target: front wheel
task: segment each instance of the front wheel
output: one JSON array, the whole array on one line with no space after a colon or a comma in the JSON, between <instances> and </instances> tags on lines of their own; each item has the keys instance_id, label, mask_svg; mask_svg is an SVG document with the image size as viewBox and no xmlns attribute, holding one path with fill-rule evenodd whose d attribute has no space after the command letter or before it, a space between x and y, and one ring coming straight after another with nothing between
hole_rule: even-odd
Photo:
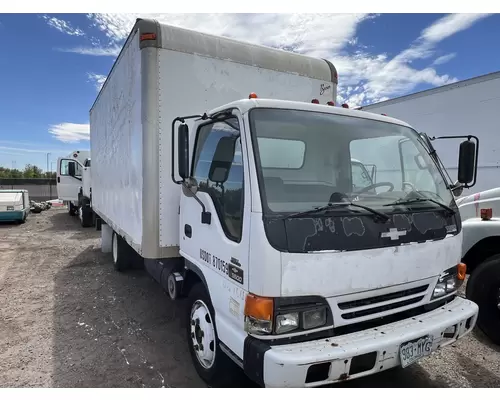
<instances>
[{"instance_id":1,"label":"front wheel","mask_svg":"<svg viewBox=\"0 0 500 400\"><path fill-rule=\"evenodd\" d=\"M214 318L214 310L209 296L203 284L197 283L191 290L189 294L188 309L187 334L188 343L190 354L196 370L200 377L208 384L212 386L225 386L231 381L234 376L233 372L236 366L232 362L220 349Z\"/></svg>"},{"instance_id":2,"label":"front wheel","mask_svg":"<svg viewBox=\"0 0 500 400\"><path fill-rule=\"evenodd\" d=\"M115 232L113 232L112 239L112 251L113 263L114 269L121 272L126 270L130 268L133 258L132 249L124 239Z\"/></svg>"},{"instance_id":3,"label":"front wheel","mask_svg":"<svg viewBox=\"0 0 500 400\"><path fill-rule=\"evenodd\" d=\"M500 345L500 255L496 255L479 264L472 273L468 281L466 289L466 297L476 303L479 307L479 314L477 324L480 329L495 343Z\"/></svg>"}]
</instances>

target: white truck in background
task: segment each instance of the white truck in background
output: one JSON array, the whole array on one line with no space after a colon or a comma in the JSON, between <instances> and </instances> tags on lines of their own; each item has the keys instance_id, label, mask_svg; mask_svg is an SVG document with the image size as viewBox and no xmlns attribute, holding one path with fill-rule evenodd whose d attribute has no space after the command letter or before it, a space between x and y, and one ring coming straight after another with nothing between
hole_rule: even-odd
<instances>
[{"instance_id":1,"label":"white truck in background","mask_svg":"<svg viewBox=\"0 0 500 400\"><path fill-rule=\"evenodd\" d=\"M500 72L496 72L368 106L360 107L365 111L380 113L405 120L431 137L440 137L448 134L459 136L476 135L482 144L477 159L477 183L473 189L456 190L458 204L461 216L464 235L462 258L470 274L466 289L466 296L479 305L480 311L478 321L479 328L496 344L500 344L500 245L500 186L500 142L499 138L500 116L500 96ZM456 146L448 140L434 140L433 144L446 168L452 174L456 174Z\"/></svg>"},{"instance_id":2,"label":"white truck in background","mask_svg":"<svg viewBox=\"0 0 500 400\"><path fill-rule=\"evenodd\" d=\"M336 107L337 73L331 62L164 25L152 20L137 20L89 113L92 163L92 207L98 219L103 252L111 252L114 268L121 272L135 265L141 266L166 289L172 299L188 295L186 335L192 360L199 375L211 385L228 383L237 364L253 381L264 387L313 387L368 375L396 367L405 367L468 334L476 323L478 306L456 294L465 277L466 267L461 261L462 233L460 215L442 169L431 154L427 139L404 122L392 118ZM385 164L398 172L375 184L366 183L375 175L359 164L372 152L384 154ZM474 142L464 141L459 159L461 181L464 185L473 181ZM414 176L403 177L400 156L427 173L419 178L435 190L416 194ZM400 140L409 142L401 149Z\"/></svg>"},{"instance_id":3,"label":"white truck in background","mask_svg":"<svg viewBox=\"0 0 500 400\"><path fill-rule=\"evenodd\" d=\"M93 226L95 222L92 210L91 165L90 151L75 150L67 156L58 158L57 167L57 186L58 198L64 202L68 207L69 214L73 216L78 215L82 226L87 227Z\"/></svg>"}]
</instances>

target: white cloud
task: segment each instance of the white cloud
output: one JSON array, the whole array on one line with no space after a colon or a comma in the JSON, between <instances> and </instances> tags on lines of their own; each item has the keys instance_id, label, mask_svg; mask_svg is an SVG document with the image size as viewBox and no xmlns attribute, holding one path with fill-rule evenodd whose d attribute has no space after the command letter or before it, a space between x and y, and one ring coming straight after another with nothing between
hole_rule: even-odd
<instances>
[{"instance_id":1,"label":"white cloud","mask_svg":"<svg viewBox=\"0 0 500 400\"><path fill-rule=\"evenodd\" d=\"M110 56L117 57L119 53L121 48L118 46L106 47L108 48L93 46L95 47L86 47L64 48L58 48L54 50L64 52L75 53L83 55L100 56Z\"/></svg>"},{"instance_id":2,"label":"white cloud","mask_svg":"<svg viewBox=\"0 0 500 400\"><path fill-rule=\"evenodd\" d=\"M457 79L446 74L439 75L434 68L428 67L420 70L411 66L412 61L426 59L432 56L439 42L459 32L470 28L473 24L490 14L452 14L441 18L423 30L420 36L407 48L390 60L384 55L373 56L363 52L359 53L353 57L349 56L337 63L341 71L343 63L349 73L347 75L347 82L341 79L342 86L343 84L366 80L362 85L362 92L367 94L359 104L360 96L347 99L356 105L378 102L388 98L406 94L415 89L418 84L425 84L435 86L439 86L457 81ZM455 56L448 55L435 60L433 64L435 65L449 61ZM345 95L345 90L341 87L338 92Z\"/></svg>"},{"instance_id":3,"label":"white cloud","mask_svg":"<svg viewBox=\"0 0 500 400\"><path fill-rule=\"evenodd\" d=\"M461 31L469 29L474 23L492 14L453 14L445 16L424 30L421 35L422 39L428 42L435 43L439 42Z\"/></svg>"},{"instance_id":4,"label":"white cloud","mask_svg":"<svg viewBox=\"0 0 500 400\"><path fill-rule=\"evenodd\" d=\"M86 140L86 141L90 140L90 128L89 124L80 124L64 122L56 125L51 125L48 130L56 139L66 143L73 143Z\"/></svg>"},{"instance_id":5,"label":"white cloud","mask_svg":"<svg viewBox=\"0 0 500 400\"><path fill-rule=\"evenodd\" d=\"M161 22L190 29L212 34L226 36L245 41L274 47L292 49L299 52L313 55L328 54L332 51L339 50L353 39L357 25L362 21L370 17L366 14L226 14L87 14L90 21L107 36L112 43L121 43L128 35L138 17L156 19Z\"/></svg>"},{"instance_id":6,"label":"white cloud","mask_svg":"<svg viewBox=\"0 0 500 400\"><path fill-rule=\"evenodd\" d=\"M100 91L107 77L106 75L102 75L93 73L87 73L87 74L89 81L95 84L98 93Z\"/></svg>"},{"instance_id":7,"label":"white cloud","mask_svg":"<svg viewBox=\"0 0 500 400\"><path fill-rule=\"evenodd\" d=\"M85 36L85 34L82 30L78 28L74 28L69 22L53 17L50 17L46 15L45 14L42 18L46 20L48 25L51 27L56 29L63 33L67 34L71 36Z\"/></svg>"},{"instance_id":8,"label":"white cloud","mask_svg":"<svg viewBox=\"0 0 500 400\"><path fill-rule=\"evenodd\" d=\"M328 59L334 63L339 73L339 100L355 105L371 103L409 93L421 84L437 86L457 81L454 77L439 73L432 67L451 60L451 55L439 57L427 67L419 68L414 66L416 60L426 60L433 57L440 42L459 32L465 30L490 14L451 14L439 19L424 29L414 42L409 43L408 47L392 58L385 54L377 54L370 43L360 43L358 31L360 24L369 19L376 18L380 15L368 14L87 14L90 24L104 34L107 44L103 46L98 38L91 38L92 47L66 50L84 54L115 57L138 17L155 19L165 23L212 34L225 36L253 43L265 45ZM94 83L99 84L97 79L90 80Z\"/></svg>"},{"instance_id":9,"label":"white cloud","mask_svg":"<svg viewBox=\"0 0 500 400\"><path fill-rule=\"evenodd\" d=\"M444 55L439 57L434 60L433 65L441 65L446 63L456 57L456 53L449 53L451 54Z\"/></svg>"},{"instance_id":10,"label":"white cloud","mask_svg":"<svg viewBox=\"0 0 500 400\"><path fill-rule=\"evenodd\" d=\"M25 147L16 147L4 146L0 146L0 150L12 151L16 152L33 153L48 153L60 151L60 150L40 149L32 149Z\"/></svg>"}]
</instances>

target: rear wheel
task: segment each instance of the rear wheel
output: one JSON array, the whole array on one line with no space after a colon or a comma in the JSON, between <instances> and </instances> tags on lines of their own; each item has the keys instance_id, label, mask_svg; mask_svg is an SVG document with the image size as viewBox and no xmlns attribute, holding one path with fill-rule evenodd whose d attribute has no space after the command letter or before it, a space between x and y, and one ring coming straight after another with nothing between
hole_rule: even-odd
<instances>
[{"instance_id":1,"label":"rear wheel","mask_svg":"<svg viewBox=\"0 0 500 400\"><path fill-rule=\"evenodd\" d=\"M476 267L469 278L466 289L466 296L479 306L479 314L477 324L480 329L495 343L500 345L500 255L496 255L488 259Z\"/></svg>"},{"instance_id":2,"label":"rear wheel","mask_svg":"<svg viewBox=\"0 0 500 400\"><path fill-rule=\"evenodd\" d=\"M80 216L81 226L84 227L92 227L94 224L94 218L92 209L90 205L90 201L88 200L84 200L82 201L82 205L80 208Z\"/></svg>"},{"instance_id":3,"label":"rear wheel","mask_svg":"<svg viewBox=\"0 0 500 400\"><path fill-rule=\"evenodd\" d=\"M235 374L233 373L237 366L221 351L217 334L214 316L214 311L209 294L202 283L196 283L192 288L189 294L188 306L187 337L190 354L196 370L200 377L208 384L212 386L225 386L230 383Z\"/></svg>"},{"instance_id":4,"label":"rear wheel","mask_svg":"<svg viewBox=\"0 0 500 400\"><path fill-rule=\"evenodd\" d=\"M126 270L130 268L133 258L133 250L124 239L115 232L113 232L112 241L112 249L113 265L116 270L121 272Z\"/></svg>"}]
</instances>

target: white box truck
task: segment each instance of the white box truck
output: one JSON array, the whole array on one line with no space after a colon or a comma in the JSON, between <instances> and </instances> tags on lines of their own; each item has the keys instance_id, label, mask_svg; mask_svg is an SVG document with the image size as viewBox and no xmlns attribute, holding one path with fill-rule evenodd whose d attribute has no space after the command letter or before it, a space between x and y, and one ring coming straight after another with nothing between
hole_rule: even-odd
<instances>
[{"instance_id":1,"label":"white box truck","mask_svg":"<svg viewBox=\"0 0 500 400\"><path fill-rule=\"evenodd\" d=\"M403 121L335 106L338 73L330 62L161 24L151 20L137 20L90 112L93 209L98 216L102 250L111 253L115 268L123 272L137 260L168 292L172 299L187 295L186 332L191 358L199 375L210 384L225 384L237 366L262 387L312 387L373 374L390 368L407 366L469 333L476 323L478 305L457 295L467 267L460 262L462 241L461 219L441 168L429 151L428 140ZM435 188L417 202L401 177L400 156L428 171L424 179ZM396 172L392 180L369 185L370 166L364 163L369 152L382 152ZM468 184L473 178L474 142L465 141L459 158L461 180ZM400 140L409 142L400 150Z\"/></svg>"},{"instance_id":2,"label":"white box truck","mask_svg":"<svg viewBox=\"0 0 500 400\"><path fill-rule=\"evenodd\" d=\"M78 215L82 226L87 227L93 226L95 222L95 217L92 210L91 168L91 164L90 151L76 150L67 156L58 158L57 167L57 185L58 199L62 200L68 207L69 214L73 216Z\"/></svg>"},{"instance_id":3,"label":"white box truck","mask_svg":"<svg viewBox=\"0 0 500 400\"><path fill-rule=\"evenodd\" d=\"M462 250L462 257L470 275L466 289L467 296L479 305L480 311L478 321L479 328L496 344L500 344L500 249L498 245L500 238L500 191L498 175L500 171L500 142L497 137L500 124L500 71L481 76L360 108L370 112L382 113L405 120L431 137L439 137L449 135L460 136L475 135L481 141L481 149L478 153L477 161L477 183L473 190L469 188L457 191L459 208L463 224L464 239ZM456 177L456 146L449 140L434 140L433 144L447 169Z\"/></svg>"}]
</instances>

